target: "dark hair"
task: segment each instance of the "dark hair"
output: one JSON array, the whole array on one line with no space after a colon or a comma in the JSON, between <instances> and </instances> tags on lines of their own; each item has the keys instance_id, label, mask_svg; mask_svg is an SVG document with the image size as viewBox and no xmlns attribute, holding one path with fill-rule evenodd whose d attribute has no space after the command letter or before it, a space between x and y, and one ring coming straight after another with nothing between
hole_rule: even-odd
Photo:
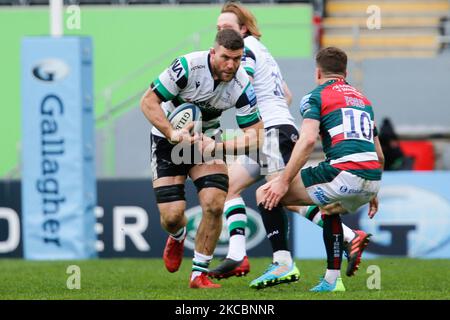
<instances>
[{"instance_id":1,"label":"dark hair","mask_svg":"<svg viewBox=\"0 0 450 320\"><path fill-rule=\"evenodd\" d=\"M215 43L219 45L224 47L229 50L236 50L243 49L244 47L244 42L242 37L237 31L230 29L223 29L218 32L215 39Z\"/></svg>"},{"instance_id":2,"label":"dark hair","mask_svg":"<svg viewBox=\"0 0 450 320\"><path fill-rule=\"evenodd\" d=\"M316 57L316 64L321 70L324 74L337 74L345 76L347 67L347 57L346 53L342 50L338 48L334 47L329 47L321 49L317 54Z\"/></svg>"}]
</instances>

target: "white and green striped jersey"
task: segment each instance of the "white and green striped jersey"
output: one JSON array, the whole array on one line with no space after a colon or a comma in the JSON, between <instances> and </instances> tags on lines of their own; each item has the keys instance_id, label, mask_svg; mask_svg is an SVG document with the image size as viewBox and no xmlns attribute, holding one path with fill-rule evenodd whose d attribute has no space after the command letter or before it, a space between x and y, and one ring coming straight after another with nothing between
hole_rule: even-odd
<instances>
[{"instance_id":1,"label":"white and green striped jersey","mask_svg":"<svg viewBox=\"0 0 450 320\"><path fill-rule=\"evenodd\" d=\"M249 75L253 77L253 84L258 102L258 107L264 122L264 127L266 128L277 125L287 124L295 126L294 119L291 114L284 95L283 88L283 78L278 64L268 50L259 40L252 36L246 36L244 39L245 47L244 56L241 63Z\"/></svg>"},{"instance_id":2,"label":"white and green striped jersey","mask_svg":"<svg viewBox=\"0 0 450 320\"><path fill-rule=\"evenodd\" d=\"M245 128L257 123L261 120L253 87L246 72L242 66L240 66L234 78L228 82L221 82L213 79L211 68L209 51L200 51L184 55L178 58L172 63L170 67L163 71L156 80L152 82L151 88L163 102L162 107L167 116L179 105L185 102L189 102L196 105L201 109L203 122L203 131L220 127L219 116L226 110L235 107L237 122L240 128ZM155 127L153 127L152 134L163 137L163 134Z\"/></svg>"}]
</instances>

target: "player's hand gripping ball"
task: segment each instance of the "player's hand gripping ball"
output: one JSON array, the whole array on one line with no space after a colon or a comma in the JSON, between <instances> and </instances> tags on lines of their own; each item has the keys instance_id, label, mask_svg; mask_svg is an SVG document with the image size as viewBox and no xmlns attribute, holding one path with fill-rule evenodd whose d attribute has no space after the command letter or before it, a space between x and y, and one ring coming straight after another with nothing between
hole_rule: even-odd
<instances>
[{"instance_id":1,"label":"player's hand gripping ball","mask_svg":"<svg viewBox=\"0 0 450 320\"><path fill-rule=\"evenodd\" d=\"M176 143L180 142L186 139L182 136L187 133L182 131L187 128L190 136L194 136L196 134L200 135L202 127L202 116L201 111L198 106L191 103L184 103L179 106L172 111L169 116L168 119L175 131L171 138L168 140L172 143Z\"/></svg>"}]
</instances>

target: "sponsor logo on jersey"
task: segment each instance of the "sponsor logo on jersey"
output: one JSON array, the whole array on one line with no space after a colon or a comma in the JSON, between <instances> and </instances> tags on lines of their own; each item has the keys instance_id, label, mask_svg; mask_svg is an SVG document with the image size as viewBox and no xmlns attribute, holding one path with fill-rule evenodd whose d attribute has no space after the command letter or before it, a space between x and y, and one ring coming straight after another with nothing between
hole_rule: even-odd
<instances>
[{"instance_id":1,"label":"sponsor logo on jersey","mask_svg":"<svg viewBox=\"0 0 450 320\"><path fill-rule=\"evenodd\" d=\"M341 186L339 190L340 190L341 193L353 194L357 194L364 193L365 191L361 189L350 189L346 186Z\"/></svg>"},{"instance_id":2,"label":"sponsor logo on jersey","mask_svg":"<svg viewBox=\"0 0 450 320\"><path fill-rule=\"evenodd\" d=\"M316 191L314 193L315 196L318 201L323 205L324 205L330 202L330 199L326 196L324 191L321 187L317 187Z\"/></svg>"},{"instance_id":3,"label":"sponsor logo on jersey","mask_svg":"<svg viewBox=\"0 0 450 320\"><path fill-rule=\"evenodd\" d=\"M183 73L183 68L179 59L176 59L172 65L171 70L175 73L177 78L180 78L182 71Z\"/></svg>"},{"instance_id":4,"label":"sponsor logo on jersey","mask_svg":"<svg viewBox=\"0 0 450 320\"><path fill-rule=\"evenodd\" d=\"M246 236L246 246L247 250L254 248L264 241L266 232L259 213L248 207L246 207L247 219L247 223L245 232ZM200 206L196 206L187 210L185 214L187 218L187 234L185 242L185 246L194 251L195 245L195 236L202 217L202 210ZM226 255L228 251L229 239L229 234L225 218L223 218L222 230L218 240L214 254L219 255Z\"/></svg>"},{"instance_id":5,"label":"sponsor logo on jersey","mask_svg":"<svg viewBox=\"0 0 450 320\"><path fill-rule=\"evenodd\" d=\"M309 95L304 96L301 101L300 108L300 113L303 117L306 113L306 112L310 110L311 106L309 103L309 99L311 96L311 94L307 94Z\"/></svg>"},{"instance_id":6,"label":"sponsor logo on jersey","mask_svg":"<svg viewBox=\"0 0 450 320\"><path fill-rule=\"evenodd\" d=\"M245 87L243 85L240 81L240 80L235 77L234 76L234 80L237 85L238 85L240 89L242 89Z\"/></svg>"},{"instance_id":7,"label":"sponsor logo on jersey","mask_svg":"<svg viewBox=\"0 0 450 320\"><path fill-rule=\"evenodd\" d=\"M191 71L202 69L205 69L205 65L195 65L197 66L193 66L190 70Z\"/></svg>"},{"instance_id":8,"label":"sponsor logo on jersey","mask_svg":"<svg viewBox=\"0 0 450 320\"><path fill-rule=\"evenodd\" d=\"M250 85L247 89L246 94L251 106L255 106L257 102L256 99L256 95L254 89L254 87Z\"/></svg>"},{"instance_id":9,"label":"sponsor logo on jersey","mask_svg":"<svg viewBox=\"0 0 450 320\"><path fill-rule=\"evenodd\" d=\"M363 96L361 93L351 86L346 84L336 84L332 86L332 90L343 93L350 93L362 98Z\"/></svg>"},{"instance_id":10,"label":"sponsor logo on jersey","mask_svg":"<svg viewBox=\"0 0 450 320\"><path fill-rule=\"evenodd\" d=\"M231 93L229 91L225 91L225 92L220 98L220 100L226 104L231 104Z\"/></svg>"},{"instance_id":11,"label":"sponsor logo on jersey","mask_svg":"<svg viewBox=\"0 0 450 320\"><path fill-rule=\"evenodd\" d=\"M364 101L358 98L346 96L344 96L346 101L346 105L349 106L365 107L365 105Z\"/></svg>"}]
</instances>

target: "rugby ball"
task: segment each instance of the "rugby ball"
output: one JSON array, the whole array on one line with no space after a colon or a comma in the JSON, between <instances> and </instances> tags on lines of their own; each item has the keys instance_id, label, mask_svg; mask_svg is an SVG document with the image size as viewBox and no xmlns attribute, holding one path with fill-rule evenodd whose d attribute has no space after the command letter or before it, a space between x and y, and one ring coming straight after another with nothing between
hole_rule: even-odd
<instances>
[{"instance_id":1,"label":"rugby ball","mask_svg":"<svg viewBox=\"0 0 450 320\"><path fill-rule=\"evenodd\" d=\"M184 103L174 109L169 115L168 119L174 129L178 130L183 128L192 122L194 122L194 127L190 131L191 134L200 133L202 128L202 116L201 111L199 107L191 103Z\"/></svg>"}]
</instances>

